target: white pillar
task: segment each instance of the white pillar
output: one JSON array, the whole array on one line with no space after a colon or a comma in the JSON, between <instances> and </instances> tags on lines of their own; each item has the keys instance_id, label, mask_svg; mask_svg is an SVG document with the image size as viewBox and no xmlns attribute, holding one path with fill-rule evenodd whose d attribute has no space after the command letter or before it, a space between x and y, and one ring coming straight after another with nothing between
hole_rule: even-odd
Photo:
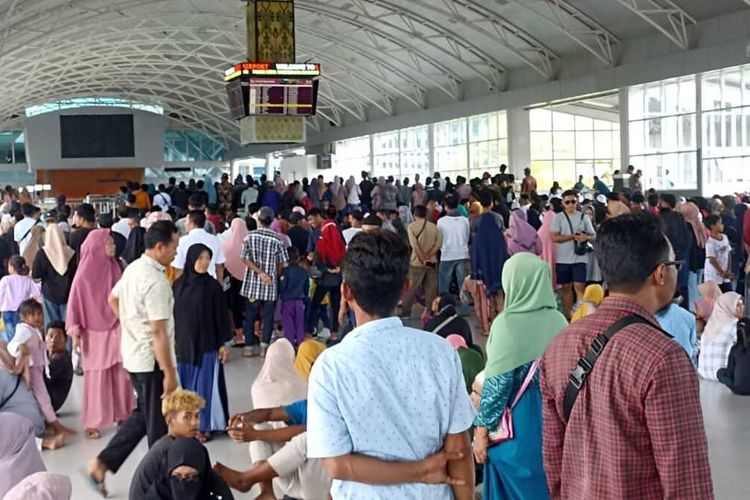
<instances>
[{"instance_id":1,"label":"white pillar","mask_svg":"<svg viewBox=\"0 0 750 500\"><path fill-rule=\"evenodd\" d=\"M626 87L619 90L619 106L620 128L620 150L621 162L620 166L614 169L624 171L630 163L629 152L629 88ZM642 165L640 168L644 168ZM597 175L601 175L599 172Z\"/></svg>"},{"instance_id":2,"label":"white pillar","mask_svg":"<svg viewBox=\"0 0 750 500\"><path fill-rule=\"evenodd\" d=\"M507 111L508 149L510 173L514 175L516 179L522 179L524 169L530 166L531 159L530 136L530 113L528 109L522 108L512 108Z\"/></svg>"},{"instance_id":3,"label":"white pillar","mask_svg":"<svg viewBox=\"0 0 750 500\"><path fill-rule=\"evenodd\" d=\"M273 157L273 153L266 153L265 167L267 179L267 180L272 181L274 180L274 174L272 164Z\"/></svg>"},{"instance_id":4,"label":"white pillar","mask_svg":"<svg viewBox=\"0 0 750 500\"><path fill-rule=\"evenodd\" d=\"M695 75L696 101L696 112L695 116L696 122L695 128L696 132L695 142L696 152L696 188L698 196L704 196L703 153L702 155L703 142L702 97L702 81L700 73Z\"/></svg>"}]
</instances>

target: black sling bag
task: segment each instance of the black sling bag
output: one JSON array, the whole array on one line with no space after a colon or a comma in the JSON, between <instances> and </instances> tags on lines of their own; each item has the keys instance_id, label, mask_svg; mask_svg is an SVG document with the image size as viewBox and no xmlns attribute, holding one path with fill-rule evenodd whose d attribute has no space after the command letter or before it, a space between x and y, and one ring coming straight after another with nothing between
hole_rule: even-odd
<instances>
[{"instance_id":1,"label":"black sling bag","mask_svg":"<svg viewBox=\"0 0 750 500\"><path fill-rule=\"evenodd\" d=\"M571 373L569 377L569 382L565 390L563 404L564 420L568 421L574 405L581 389L585 383L597 360L601 355L607 344L616 333L626 327L635 324L645 324L654 328L671 337L659 327L639 315L633 314L620 319L604 332L596 337L592 343L588 351L578 362L575 368Z\"/></svg>"}]
</instances>

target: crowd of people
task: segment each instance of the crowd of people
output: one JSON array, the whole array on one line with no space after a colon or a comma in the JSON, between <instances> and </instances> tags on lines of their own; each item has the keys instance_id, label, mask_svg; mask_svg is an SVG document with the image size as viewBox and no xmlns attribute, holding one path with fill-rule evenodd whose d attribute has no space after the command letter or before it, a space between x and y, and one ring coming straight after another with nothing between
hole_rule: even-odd
<instances>
[{"instance_id":1,"label":"crowd of people","mask_svg":"<svg viewBox=\"0 0 750 500\"><path fill-rule=\"evenodd\" d=\"M259 487L259 498L472 498L479 482L487 499L599 498L712 498L712 484L698 391L698 377L724 384L735 394L750 395L750 327L744 307L750 236L749 196L679 199L669 193L645 192L633 167L611 187L597 177L589 188L581 177L569 190L557 184L543 193L528 168L518 180L502 166L499 174L452 181L436 173L423 179L362 178L293 181L243 178L154 185L129 183L121 188L113 213L98 213L86 202L71 207L63 195L45 212L27 195L6 186L0 211L0 496L46 487L70 498L70 480L46 471L38 451L59 449L75 431L62 425L55 414L65 402L76 372L84 380L80 424L86 439L100 439L103 430L118 426L113 438L87 466L91 485L106 496L106 473L116 473L144 436L150 446L131 483L130 499L232 498L232 492ZM264 357L243 412L229 406L225 371L233 347L245 358ZM250 443L251 463L211 465L204 442L224 432L236 443Z\"/></svg>"}]
</instances>

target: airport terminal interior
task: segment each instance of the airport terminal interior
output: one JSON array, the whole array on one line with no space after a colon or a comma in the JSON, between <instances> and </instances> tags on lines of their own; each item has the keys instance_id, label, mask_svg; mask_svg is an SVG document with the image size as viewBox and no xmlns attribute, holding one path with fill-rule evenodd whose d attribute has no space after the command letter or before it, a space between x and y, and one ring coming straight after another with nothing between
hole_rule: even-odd
<instances>
[{"instance_id":1,"label":"airport terminal interior","mask_svg":"<svg viewBox=\"0 0 750 500\"><path fill-rule=\"evenodd\" d=\"M750 449L750 218L750 0L0 0L0 435L0 498L53 499L344 499L750 499L746 462Z\"/></svg>"}]
</instances>

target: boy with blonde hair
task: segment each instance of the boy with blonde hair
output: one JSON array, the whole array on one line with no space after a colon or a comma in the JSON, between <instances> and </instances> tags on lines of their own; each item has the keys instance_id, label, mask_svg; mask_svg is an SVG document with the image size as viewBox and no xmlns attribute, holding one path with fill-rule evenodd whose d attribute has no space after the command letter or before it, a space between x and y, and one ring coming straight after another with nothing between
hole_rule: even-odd
<instances>
[{"instance_id":1,"label":"boy with blonde hair","mask_svg":"<svg viewBox=\"0 0 750 500\"><path fill-rule=\"evenodd\" d=\"M199 435L200 411L205 407L205 400L195 392L179 388L163 398L162 403L162 412L168 428L167 434L158 440L149 450L139 465L134 474L130 489L129 498L134 499L145 498L149 487L160 477L167 458L168 451L174 440L181 438L195 438Z\"/></svg>"}]
</instances>

